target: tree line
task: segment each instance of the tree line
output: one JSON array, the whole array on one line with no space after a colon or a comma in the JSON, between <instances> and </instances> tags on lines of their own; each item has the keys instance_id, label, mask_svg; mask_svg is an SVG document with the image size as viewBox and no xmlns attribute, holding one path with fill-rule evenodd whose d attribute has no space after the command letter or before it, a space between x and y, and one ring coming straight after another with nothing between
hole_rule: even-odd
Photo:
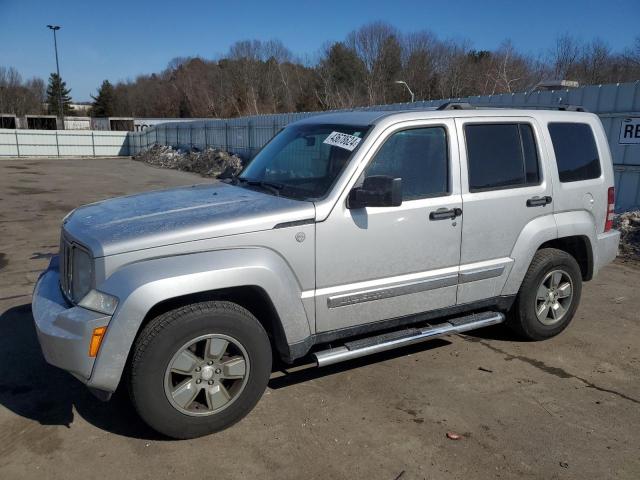
<instances>
[{"instance_id":1,"label":"tree line","mask_svg":"<svg viewBox=\"0 0 640 480\"><path fill-rule=\"evenodd\" d=\"M578 81L581 85L635 81L640 79L640 36L626 50L615 52L601 39L581 41L569 35L559 36L550 50L535 55L519 52L508 39L494 50L476 50L467 40L442 40L429 31L405 33L384 22L373 22L351 32L344 40L326 44L313 61L298 58L279 40L262 41L252 40L236 42L223 57L211 60L198 57L174 58L162 72L139 76L134 80L115 83L104 81L93 98L92 116L175 117L231 117L259 114L336 109L409 101L409 92L398 80L408 83L417 100L423 100L516 92L530 90L540 81L565 79ZM43 94L43 81L35 79L17 83L9 108L26 110L38 106L32 100ZM10 88L3 89L3 73L11 69L0 69L0 111Z\"/></svg>"},{"instance_id":2,"label":"tree line","mask_svg":"<svg viewBox=\"0 0 640 480\"><path fill-rule=\"evenodd\" d=\"M66 88L66 83L55 73L51 73L47 84L40 78L35 77L30 79L24 80L21 75L15 68L0 66L0 114L11 114L19 116L30 114L48 114L59 115L60 110L65 115L73 115L74 113L71 107L72 100L70 94L70 89Z\"/></svg>"}]
</instances>

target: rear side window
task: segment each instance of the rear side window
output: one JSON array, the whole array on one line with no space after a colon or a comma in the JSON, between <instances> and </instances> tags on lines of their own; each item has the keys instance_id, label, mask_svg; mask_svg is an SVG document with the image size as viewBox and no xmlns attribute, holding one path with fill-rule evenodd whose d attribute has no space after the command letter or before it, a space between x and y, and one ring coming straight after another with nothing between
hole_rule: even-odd
<instances>
[{"instance_id":1,"label":"rear side window","mask_svg":"<svg viewBox=\"0 0 640 480\"><path fill-rule=\"evenodd\" d=\"M469 173L469 188L470 192L538 185L541 180L538 157L534 134L531 125L524 123L503 124L467 124L465 128Z\"/></svg>"},{"instance_id":2,"label":"rear side window","mask_svg":"<svg viewBox=\"0 0 640 480\"><path fill-rule=\"evenodd\" d=\"M601 175L601 170L599 156L592 129L588 124L574 123L550 123L548 127L552 141L558 168L560 182L572 182L597 178Z\"/></svg>"}]
</instances>

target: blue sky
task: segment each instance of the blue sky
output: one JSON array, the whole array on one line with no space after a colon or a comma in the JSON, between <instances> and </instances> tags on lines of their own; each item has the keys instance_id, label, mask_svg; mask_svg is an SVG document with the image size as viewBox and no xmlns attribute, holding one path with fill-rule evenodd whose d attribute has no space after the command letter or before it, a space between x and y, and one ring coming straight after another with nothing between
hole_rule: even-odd
<instances>
[{"instance_id":1,"label":"blue sky","mask_svg":"<svg viewBox=\"0 0 640 480\"><path fill-rule=\"evenodd\" d=\"M296 54L313 56L325 42L343 39L348 32L370 21L385 20L405 32L428 29L442 38L469 39L478 50L495 48L508 37L520 51L536 54L547 53L559 34L568 33L585 40L598 36L607 42L612 49L619 50L631 45L635 36L640 34L640 8L634 0L535 1L409 0L378 1L318 0L312 1L191 1L161 0L151 1L0 0L0 65L16 67L24 77L39 76L45 78L55 69L52 34L45 26L50 23L62 24L58 39L62 75L77 101L87 100L104 78L115 81L133 78L137 75L161 70L176 56L199 56L213 58L226 52L230 44L238 40L255 38L263 40L278 38Z\"/></svg>"}]
</instances>

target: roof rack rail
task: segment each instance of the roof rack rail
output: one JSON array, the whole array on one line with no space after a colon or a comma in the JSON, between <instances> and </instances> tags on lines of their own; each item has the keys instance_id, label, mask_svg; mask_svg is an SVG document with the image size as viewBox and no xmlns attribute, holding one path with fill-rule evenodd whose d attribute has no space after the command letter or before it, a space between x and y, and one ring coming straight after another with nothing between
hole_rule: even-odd
<instances>
[{"instance_id":1,"label":"roof rack rail","mask_svg":"<svg viewBox=\"0 0 640 480\"><path fill-rule=\"evenodd\" d=\"M587 112L587 111L583 106L566 104L485 104L477 103L472 106L478 108L492 108L515 109L529 109L552 110L566 111Z\"/></svg>"},{"instance_id":2,"label":"roof rack rail","mask_svg":"<svg viewBox=\"0 0 640 480\"><path fill-rule=\"evenodd\" d=\"M558 105L557 109L565 111L588 112L587 111L584 107L577 105Z\"/></svg>"},{"instance_id":3,"label":"roof rack rail","mask_svg":"<svg viewBox=\"0 0 640 480\"><path fill-rule=\"evenodd\" d=\"M446 102L437 107L437 110L471 110L477 108L468 102Z\"/></svg>"},{"instance_id":4,"label":"roof rack rail","mask_svg":"<svg viewBox=\"0 0 640 480\"><path fill-rule=\"evenodd\" d=\"M577 105L561 104L547 105L525 104L489 104L462 102L453 101L444 103L437 107L437 110L472 110L478 108L493 108L512 109L516 108L527 109L542 109L566 111L587 112L587 111L584 107Z\"/></svg>"}]
</instances>

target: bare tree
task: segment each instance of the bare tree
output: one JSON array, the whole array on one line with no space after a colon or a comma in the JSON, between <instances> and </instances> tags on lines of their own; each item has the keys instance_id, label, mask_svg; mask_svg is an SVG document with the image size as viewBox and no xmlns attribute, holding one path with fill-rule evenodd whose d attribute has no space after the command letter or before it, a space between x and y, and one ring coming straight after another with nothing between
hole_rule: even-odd
<instances>
[{"instance_id":1,"label":"bare tree","mask_svg":"<svg viewBox=\"0 0 640 480\"><path fill-rule=\"evenodd\" d=\"M635 39L634 45L626 50L623 56L627 61L636 66L640 67L640 36L637 36Z\"/></svg>"},{"instance_id":2,"label":"bare tree","mask_svg":"<svg viewBox=\"0 0 640 480\"><path fill-rule=\"evenodd\" d=\"M417 99L424 99L429 100L436 95L436 87L438 79L438 73L436 69L437 59L437 53L439 42L433 33L425 31L404 35L402 39L402 63L403 67L402 76L402 80L406 81L411 87Z\"/></svg>"},{"instance_id":3,"label":"bare tree","mask_svg":"<svg viewBox=\"0 0 640 480\"><path fill-rule=\"evenodd\" d=\"M33 114L39 114L43 112L43 108L45 85L43 80L39 78L33 78L24 82L22 77L16 69L12 67L4 67L0 66L0 113L7 113L16 115Z\"/></svg>"},{"instance_id":4,"label":"bare tree","mask_svg":"<svg viewBox=\"0 0 640 480\"><path fill-rule=\"evenodd\" d=\"M596 38L589 43L583 46L579 61L579 69L577 74L583 84L596 84L603 83L609 80L611 73L611 53L610 49L603 40Z\"/></svg>"},{"instance_id":5,"label":"bare tree","mask_svg":"<svg viewBox=\"0 0 640 480\"><path fill-rule=\"evenodd\" d=\"M551 52L550 65L551 63L551 72L555 79L564 79L569 77L574 71L579 59L580 53L580 47L577 41L567 33L558 37L556 40L555 48Z\"/></svg>"},{"instance_id":6,"label":"bare tree","mask_svg":"<svg viewBox=\"0 0 640 480\"><path fill-rule=\"evenodd\" d=\"M512 93L515 91L522 91L526 86L531 84L534 76L534 69L532 66L533 61L517 52L510 40L506 40L494 54L490 55L490 68L487 74L493 85L490 93Z\"/></svg>"},{"instance_id":7,"label":"bare tree","mask_svg":"<svg viewBox=\"0 0 640 480\"><path fill-rule=\"evenodd\" d=\"M114 86L114 107L118 115L174 117L228 117L280 112L336 109L408 101L407 91L396 84L396 80L405 80L419 99L455 98L473 95L506 93L527 90L543 79L572 79L584 84L633 81L640 79L640 37L623 52L614 52L599 38L585 44L566 34L557 38L553 49L537 57L521 53L507 40L494 50L476 50L468 40L441 40L428 30L403 34L387 23L373 22L349 33L344 40L325 45L315 58L299 59L279 40L248 40L236 42L225 55L215 59L180 57L171 60L165 70L156 74L140 76L133 81L121 82ZM0 108L23 111L38 103L38 85L21 81L17 71L0 70L0 103Z\"/></svg>"},{"instance_id":8,"label":"bare tree","mask_svg":"<svg viewBox=\"0 0 640 480\"><path fill-rule=\"evenodd\" d=\"M365 25L347 36L346 45L355 52L364 65L365 69L365 83L369 105L374 105L384 101L389 77L398 72L400 65L400 53L397 30L389 24L380 21Z\"/></svg>"}]
</instances>

